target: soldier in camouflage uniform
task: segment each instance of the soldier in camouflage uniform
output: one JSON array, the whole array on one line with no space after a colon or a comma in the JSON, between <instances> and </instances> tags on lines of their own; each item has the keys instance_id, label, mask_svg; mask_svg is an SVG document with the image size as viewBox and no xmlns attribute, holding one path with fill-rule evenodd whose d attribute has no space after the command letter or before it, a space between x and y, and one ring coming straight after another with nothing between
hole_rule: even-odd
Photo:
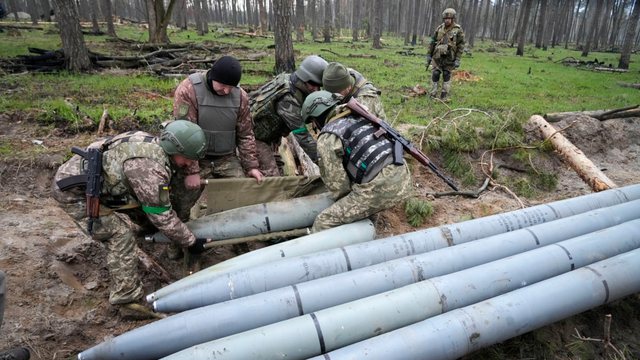
<instances>
[{"instance_id":1,"label":"soldier in camouflage uniform","mask_svg":"<svg viewBox=\"0 0 640 360\"><path fill-rule=\"evenodd\" d=\"M322 180L330 191L335 202L316 217L312 229L315 232L360 220L395 205L406 199L411 194L411 179L408 167L404 161L402 165L394 165L393 160L393 145L385 136L379 137L374 136L375 128L370 121L350 111L342 105L336 107L338 100L330 92L322 90L309 95L302 106L302 116L305 121L313 121L318 128L322 129L318 139L319 164ZM331 116L326 124L325 119Z\"/></svg>"},{"instance_id":2,"label":"soldier in camouflage uniform","mask_svg":"<svg viewBox=\"0 0 640 360\"><path fill-rule=\"evenodd\" d=\"M207 145L205 157L177 174L183 180L185 188L199 191L181 192L181 196L175 199L176 212L184 222L189 219L190 208L200 196L204 188L201 184L201 179L214 177L221 178L250 176L261 182L263 175L259 169L256 146L247 94L239 85L241 74L241 66L238 60L230 56L223 56L216 61L207 73L194 73L180 83L175 91L173 109L174 117L181 119L186 119L198 124L204 131L207 138Z\"/></svg>"},{"instance_id":3,"label":"soldier in camouflage uniform","mask_svg":"<svg viewBox=\"0 0 640 360\"><path fill-rule=\"evenodd\" d=\"M355 70L336 62L332 62L327 67L323 75L323 89L329 92L339 94L343 97L341 103L347 103L352 97L356 98L358 102L366 107L371 113L380 118L384 119L386 118L380 97L381 92L369 81L361 74Z\"/></svg>"},{"instance_id":4,"label":"soldier in camouflage uniform","mask_svg":"<svg viewBox=\"0 0 640 360\"><path fill-rule=\"evenodd\" d=\"M185 120L178 120L168 124L159 138L140 131L133 131L93 143L88 147L102 149L102 163L99 218L95 220L90 235L94 239L105 243L108 252L107 262L111 279L109 302L114 305L125 304L135 304L143 295L143 290L137 270L137 260L134 224L141 219L146 219L170 239L195 254L203 251L207 239L197 239L173 210L170 198L171 187L175 183L174 171L192 166L204 155L206 148L205 134L197 125ZM75 155L57 169L52 186L52 195L66 212L80 225L87 222L85 186L87 162L79 155Z\"/></svg>"},{"instance_id":5,"label":"soldier in camouflage uniform","mask_svg":"<svg viewBox=\"0 0 640 360\"><path fill-rule=\"evenodd\" d=\"M454 69L459 67L462 54L465 44L464 33L460 25L455 22L456 12L454 9L448 8L443 11L443 23L439 25L431 39L428 50L426 60L427 71L432 64L432 86L430 90L430 96L434 97L438 97L438 85L441 73L443 78L443 82L440 97L443 100L448 100L448 95L451 88L451 73Z\"/></svg>"},{"instance_id":6,"label":"soldier in camouflage uniform","mask_svg":"<svg viewBox=\"0 0 640 360\"><path fill-rule=\"evenodd\" d=\"M311 93L319 90L322 83L322 74L327 65L326 61L319 56L311 55L304 59L297 70L293 74L282 73L249 95L251 113L254 123L254 130L261 172L267 176L278 176L282 175L277 165L275 155L281 138L292 132L303 150L308 154L312 161L317 162L316 142L308 131L300 114L300 108L305 98Z\"/></svg>"}]
</instances>

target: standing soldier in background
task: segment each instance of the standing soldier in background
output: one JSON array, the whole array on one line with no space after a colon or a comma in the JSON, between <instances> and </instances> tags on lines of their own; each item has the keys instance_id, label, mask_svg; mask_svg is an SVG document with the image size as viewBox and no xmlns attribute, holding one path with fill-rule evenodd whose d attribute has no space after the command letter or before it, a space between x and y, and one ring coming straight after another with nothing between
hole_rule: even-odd
<instances>
[{"instance_id":1,"label":"standing soldier in background","mask_svg":"<svg viewBox=\"0 0 640 360\"><path fill-rule=\"evenodd\" d=\"M400 203L411 195L411 176L407 165L403 158L399 164L394 163L394 147L391 141L384 136L376 136L376 127L367 119L352 112L347 106L336 107L338 100L333 94L323 90L309 94L302 107L302 116L305 121L312 121L321 132L318 138L319 167L323 182L329 190L335 203L324 210L317 216L312 227L312 233L360 220Z\"/></svg>"},{"instance_id":2,"label":"standing soldier in background","mask_svg":"<svg viewBox=\"0 0 640 360\"><path fill-rule=\"evenodd\" d=\"M251 115L249 108L249 99L247 94L239 85L242 69L239 61L231 56L221 56L207 73L193 73L178 85L174 94L173 113L175 118L189 120L201 126L207 138L207 146L204 158L175 175L183 181L176 181L176 186L183 186L192 192L179 191L183 196L172 200L176 211L181 220L187 222L190 217L190 210L200 197L204 189L200 179L215 178L230 178L253 177L260 183L264 175L259 170L256 146ZM169 258L176 259L182 256L180 249L170 245L168 254Z\"/></svg>"},{"instance_id":3,"label":"standing soldier in background","mask_svg":"<svg viewBox=\"0 0 640 360\"><path fill-rule=\"evenodd\" d=\"M340 103L347 103L352 97L357 99L358 102L367 107L370 112L379 118L385 119L386 118L380 97L381 92L369 81L361 74L355 70L336 62L332 62L327 67L323 75L323 89L331 93L341 94L342 98Z\"/></svg>"},{"instance_id":4,"label":"standing soldier in background","mask_svg":"<svg viewBox=\"0 0 640 360\"><path fill-rule=\"evenodd\" d=\"M438 84L442 73L443 81L440 97L443 100L447 100L451 87L451 73L453 69L459 67L462 54L465 44L464 33L460 25L455 22L456 12L453 8L448 8L443 11L443 23L438 26L430 42L426 59L426 66L427 70L432 64L432 85L430 91L430 96L434 97L438 97Z\"/></svg>"},{"instance_id":5,"label":"standing soldier in background","mask_svg":"<svg viewBox=\"0 0 640 360\"><path fill-rule=\"evenodd\" d=\"M304 59L297 70L293 74L282 73L255 91L249 94L249 101L251 113L254 123L254 131L261 172L266 176L282 176L277 166L275 154L281 138L292 132L295 136L297 141L313 162L317 162L317 155L316 142L308 131L300 114L301 106L304 100L309 94L319 90L322 83L322 75L328 63L319 56L311 55Z\"/></svg>"},{"instance_id":6,"label":"standing soldier in background","mask_svg":"<svg viewBox=\"0 0 640 360\"><path fill-rule=\"evenodd\" d=\"M186 120L176 120L166 126L159 138L140 131L127 132L108 139L92 143L83 155L99 153L86 159L79 155L74 155L57 170L52 183L52 196L69 215L83 228L86 222L89 234L93 239L104 243L107 249L107 264L111 280L109 301L125 316L141 317L146 318L154 315L151 311L139 303L143 295L143 287L137 270L138 258L136 251L135 223L145 226L147 220L173 242L195 254L203 252L207 239L196 239L194 235L178 217L172 207L171 198L175 170L192 167L205 154L206 146L205 134L199 126ZM96 215L88 216L87 207L93 207L89 202L94 196L98 200L95 206L100 208ZM88 183L96 176L95 182Z\"/></svg>"}]
</instances>

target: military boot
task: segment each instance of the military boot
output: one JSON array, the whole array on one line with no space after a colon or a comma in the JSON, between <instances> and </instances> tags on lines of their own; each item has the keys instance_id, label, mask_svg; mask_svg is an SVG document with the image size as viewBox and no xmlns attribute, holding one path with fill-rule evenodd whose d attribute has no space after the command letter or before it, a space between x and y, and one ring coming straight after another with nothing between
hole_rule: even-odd
<instances>
[{"instance_id":1,"label":"military boot","mask_svg":"<svg viewBox=\"0 0 640 360\"><path fill-rule=\"evenodd\" d=\"M448 82L444 82L442 87L442 91L440 95L440 99L445 102L449 101L448 95L451 87L451 81L446 81Z\"/></svg>"},{"instance_id":2,"label":"military boot","mask_svg":"<svg viewBox=\"0 0 640 360\"><path fill-rule=\"evenodd\" d=\"M432 82L432 84L431 88L429 92L429 95L434 98L438 97L437 96L438 90L438 82Z\"/></svg>"}]
</instances>

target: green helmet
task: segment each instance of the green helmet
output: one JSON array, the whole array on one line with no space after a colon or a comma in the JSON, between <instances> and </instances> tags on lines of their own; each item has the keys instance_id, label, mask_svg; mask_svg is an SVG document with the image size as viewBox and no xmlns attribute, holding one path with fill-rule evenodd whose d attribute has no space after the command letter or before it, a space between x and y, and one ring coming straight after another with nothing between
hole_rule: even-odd
<instances>
[{"instance_id":1,"label":"green helmet","mask_svg":"<svg viewBox=\"0 0 640 360\"><path fill-rule=\"evenodd\" d=\"M178 154L193 160L197 160L201 158L205 155L206 145L206 138L202 129L196 124L190 121L184 120L176 120L167 124L160 134L160 145L168 155L173 155Z\"/></svg>"},{"instance_id":2,"label":"green helmet","mask_svg":"<svg viewBox=\"0 0 640 360\"><path fill-rule=\"evenodd\" d=\"M301 80L305 82L313 82L319 85L323 84L322 83L322 79L323 73L328 64L324 59L319 56L315 55L310 55L305 58L301 63L299 68L295 71L295 75Z\"/></svg>"},{"instance_id":3,"label":"green helmet","mask_svg":"<svg viewBox=\"0 0 640 360\"><path fill-rule=\"evenodd\" d=\"M444 10L442 14L443 19L450 18L455 19L456 17L456 11L452 8L448 8Z\"/></svg>"},{"instance_id":4,"label":"green helmet","mask_svg":"<svg viewBox=\"0 0 640 360\"><path fill-rule=\"evenodd\" d=\"M337 105L339 101L333 94L328 91L324 90L320 90L312 93L306 97L301 109L301 116L304 121L307 122L309 117L317 118L321 118L323 114L327 114L329 110L333 109Z\"/></svg>"}]
</instances>

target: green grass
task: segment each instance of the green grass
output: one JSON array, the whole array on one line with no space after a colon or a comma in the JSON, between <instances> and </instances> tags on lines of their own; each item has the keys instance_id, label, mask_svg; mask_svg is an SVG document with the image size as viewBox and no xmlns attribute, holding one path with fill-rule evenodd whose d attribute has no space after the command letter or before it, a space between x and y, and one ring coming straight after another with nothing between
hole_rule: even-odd
<instances>
[{"instance_id":1,"label":"green grass","mask_svg":"<svg viewBox=\"0 0 640 360\"><path fill-rule=\"evenodd\" d=\"M389 36L383 37L383 50L372 49L370 41L353 42L344 30L343 36L331 43L313 42L307 32L305 42L293 42L297 64L309 54L319 54L329 61L338 61L361 72L382 91L382 98L389 121L395 126L403 123L422 126L412 139L417 140L426 152L439 152L444 167L466 185L481 184L476 164L465 155L485 149L516 149L524 143L523 125L531 115L552 112L609 109L619 108L640 103L638 89L618 86L617 82L638 83L640 67L640 55L632 55L630 72L624 73L592 72L562 65L559 60L568 57L584 60L598 59L617 66L619 54L592 52L588 58L580 58L580 52L560 47L544 51L527 45L524 56L515 56L516 49L492 42L477 42L475 48L463 56L461 70L468 73L469 79L454 80L449 104L431 100L426 96L413 97L411 90L416 85L429 86L431 73L424 70L425 46L405 47L401 39ZM172 92L180 80L159 77L141 70L121 76L116 72L75 75L64 72L56 74L1 74L0 82L0 107L6 111L30 111L43 123L66 121L73 123L84 117L97 123L105 106L115 122L153 127L172 116ZM243 61L244 72L241 85L255 87L267 81L274 75L273 39L232 35L231 30L211 24L209 34L200 37L192 30L168 29L169 36L175 44L201 43L216 50L206 56L215 57L230 53L244 60L248 54L267 53L258 61ZM0 34L0 52L6 57L28 54L28 46L54 50L61 48L59 36L52 25L45 25L45 30L20 30L20 36L12 36L6 31ZM528 196L555 186L555 178L529 168L526 179L515 179L513 185L519 194ZM86 43L92 51L110 55L137 54L135 46L120 43L115 48L107 36L85 36ZM147 41L147 30L136 26L117 26L118 37L139 41ZM549 145L538 144L536 151L516 159L526 164L528 157L549 151ZM406 55L409 48L415 55Z\"/></svg>"}]
</instances>

